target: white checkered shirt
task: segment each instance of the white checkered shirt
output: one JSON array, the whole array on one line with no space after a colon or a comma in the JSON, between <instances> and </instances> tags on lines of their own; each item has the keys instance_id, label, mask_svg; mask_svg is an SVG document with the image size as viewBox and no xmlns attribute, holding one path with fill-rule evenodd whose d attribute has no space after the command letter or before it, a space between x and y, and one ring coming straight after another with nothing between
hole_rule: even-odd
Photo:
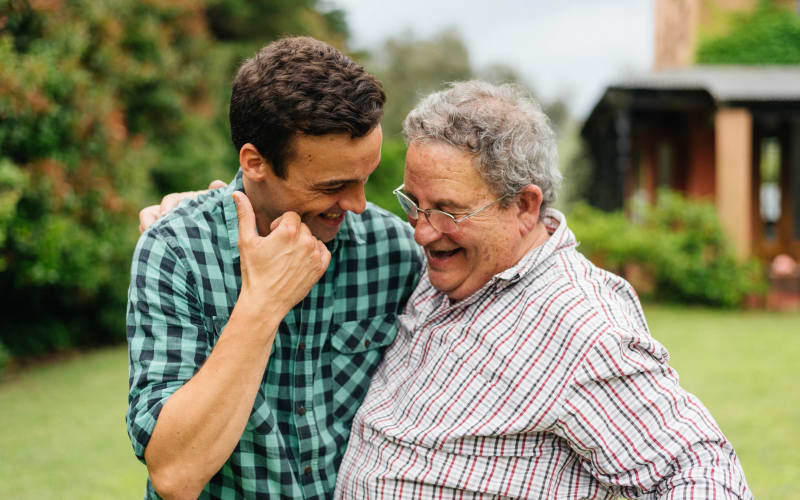
<instances>
[{"instance_id":1,"label":"white checkered shirt","mask_svg":"<svg viewBox=\"0 0 800 500\"><path fill-rule=\"evenodd\" d=\"M473 498L608 499L621 495L630 498L699 499L752 498L734 451L703 404L680 387L677 374L668 366L668 351L650 335L637 295L626 281L596 267L576 251L576 241L562 214L550 209L545 220L551 238L465 300L453 303L424 276L399 319L400 332L374 377L364 403L356 415L347 451L340 468L335 497L340 499Z\"/></svg>"}]
</instances>

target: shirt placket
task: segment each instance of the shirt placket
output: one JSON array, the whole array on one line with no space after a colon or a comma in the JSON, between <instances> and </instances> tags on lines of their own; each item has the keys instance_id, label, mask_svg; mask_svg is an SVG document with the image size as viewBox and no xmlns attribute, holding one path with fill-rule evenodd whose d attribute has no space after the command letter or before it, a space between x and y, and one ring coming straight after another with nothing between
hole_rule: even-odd
<instances>
[{"instance_id":1,"label":"shirt placket","mask_svg":"<svg viewBox=\"0 0 800 500\"><path fill-rule=\"evenodd\" d=\"M321 478L319 456L320 436L316 422L325 415L316 415L317 410L314 406L314 381L325 341L324 329L330 322L333 310L333 278L336 273L336 261L332 258L327 272L302 302L297 324L299 335L294 351L295 355L295 372L293 391L293 416L298 438L298 462L301 483L305 499L325 493L320 491L320 482Z\"/></svg>"}]
</instances>

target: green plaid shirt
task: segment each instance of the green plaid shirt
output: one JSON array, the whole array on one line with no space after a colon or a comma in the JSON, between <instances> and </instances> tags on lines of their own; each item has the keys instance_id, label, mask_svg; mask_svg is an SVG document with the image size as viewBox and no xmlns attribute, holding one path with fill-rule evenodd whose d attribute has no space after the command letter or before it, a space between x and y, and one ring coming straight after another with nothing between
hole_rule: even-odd
<instances>
[{"instance_id":1,"label":"green plaid shirt","mask_svg":"<svg viewBox=\"0 0 800 500\"><path fill-rule=\"evenodd\" d=\"M279 328L269 362L246 429L230 458L204 489L201 498L328 498L332 495L354 415L366 393L372 375L384 351L397 335L395 320L415 286L421 269L422 257L407 223L370 203L363 214L348 213L336 238L328 244L332 257L328 270L305 299L285 317ZM229 186L181 205L142 234L133 257L127 319L130 371L127 428L136 456L143 461L144 451L166 399L194 375L211 351L224 328L236 302L241 284L238 246L238 220L231 194L234 189L242 190L241 171ZM158 498L148 480L146 498Z\"/></svg>"}]
</instances>

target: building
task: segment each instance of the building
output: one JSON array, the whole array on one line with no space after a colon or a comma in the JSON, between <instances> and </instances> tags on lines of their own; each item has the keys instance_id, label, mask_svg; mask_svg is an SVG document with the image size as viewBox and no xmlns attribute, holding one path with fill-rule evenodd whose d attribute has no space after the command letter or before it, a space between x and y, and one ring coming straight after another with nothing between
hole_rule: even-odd
<instances>
[{"instance_id":1,"label":"building","mask_svg":"<svg viewBox=\"0 0 800 500\"><path fill-rule=\"evenodd\" d=\"M655 201L659 187L668 187L680 191L690 198L713 200L724 228L741 257L757 256L769 263L776 255L787 254L800 261L800 65L762 66L700 66L691 64L699 26L707 26L719 17L712 10L751 8L755 1L656 0L656 46L653 71L649 74L625 79L610 85L585 122L582 131L592 163L590 203L602 208L635 210L633 200Z\"/></svg>"}]
</instances>

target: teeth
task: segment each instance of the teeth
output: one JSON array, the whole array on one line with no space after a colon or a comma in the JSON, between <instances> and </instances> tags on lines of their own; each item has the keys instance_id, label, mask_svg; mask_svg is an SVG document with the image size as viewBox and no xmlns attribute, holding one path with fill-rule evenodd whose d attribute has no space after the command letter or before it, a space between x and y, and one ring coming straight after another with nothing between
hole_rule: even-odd
<instances>
[{"instance_id":1,"label":"teeth","mask_svg":"<svg viewBox=\"0 0 800 500\"><path fill-rule=\"evenodd\" d=\"M323 217L329 219L334 219L338 218L341 214L335 214L325 213L320 215Z\"/></svg>"},{"instance_id":2,"label":"teeth","mask_svg":"<svg viewBox=\"0 0 800 500\"><path fill-rule=\"evenodd\" d=\"M448 257L449 256L455 255L455 253L459 250L457 247L456 249L450 250L428 250L429 257L430 256L436 258Z\"/></svg>"}]
</instances>

